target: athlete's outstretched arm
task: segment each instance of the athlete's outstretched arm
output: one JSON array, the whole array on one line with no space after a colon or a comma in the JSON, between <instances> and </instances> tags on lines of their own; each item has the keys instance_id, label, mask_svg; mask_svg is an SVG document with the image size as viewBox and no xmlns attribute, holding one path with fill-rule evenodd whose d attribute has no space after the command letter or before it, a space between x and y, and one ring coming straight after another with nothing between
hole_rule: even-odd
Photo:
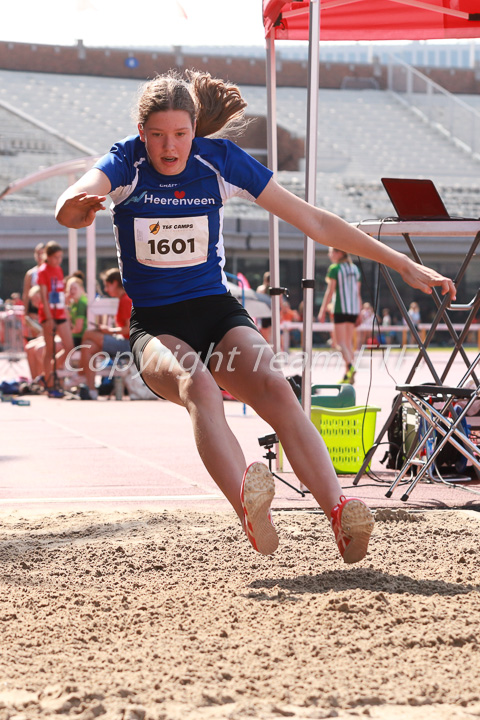
<instances>
[{"instance_id":1,"label":"athlete's outstretched arm","mask_svg":"<svg viewBox=\"0 0 480 720\"><path fill-rule=\"evenodd\" d=\"M98 211L105 209L104 203L107 195L111 189L111 183L107 176L99 169L92 168L66 190L60 197L57 202L55 215L58 222L64 226L77 229L88 226L93 222Z\"/></svg>"},{"instance_id":2,"label":"athlete's outstretched arm","mask_svg":"<svg viewBox=\"0 0 480 720\"><path fill-rule=\"evenodd\" d=\"M302 231L306 235L321 244L338 248L346 252L379 262L397 271L408 284L428 294L432 294L432 287L440 286L443 295L449 293L453 301L456 297L454 282L430 268L416 263L405 255L394 250L359 230L334 214L322 209L317 208L294 195L271 179L256 201L261 207Z\"/></svg>"}]
</instances>

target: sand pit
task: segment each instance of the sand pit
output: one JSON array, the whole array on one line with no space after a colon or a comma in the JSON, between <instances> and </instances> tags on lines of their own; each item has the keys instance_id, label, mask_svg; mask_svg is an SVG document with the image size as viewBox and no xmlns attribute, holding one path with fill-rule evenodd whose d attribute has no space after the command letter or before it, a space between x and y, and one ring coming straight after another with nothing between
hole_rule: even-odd
<instances>
[{"instance_id":1,"label":"sand pit","mask_svg":"<svg viewBox=\"0 0 480 720\"><path fill-rule=\"evenodd\" d=\"M273 557L265 558L254 553L230 513L138 512L42 514L3 513L0 519L0 720L33 720L40 718L148 720L275 718L371 717L386 720L430 720L480 717L480 681L479 520L475 513L444 511L413 514L405 511L379 510L369 557L358 566L345 566L338 558L326 518L317 512L285 512L275 514L282 545Z\"/></svg>"}]
</instances>

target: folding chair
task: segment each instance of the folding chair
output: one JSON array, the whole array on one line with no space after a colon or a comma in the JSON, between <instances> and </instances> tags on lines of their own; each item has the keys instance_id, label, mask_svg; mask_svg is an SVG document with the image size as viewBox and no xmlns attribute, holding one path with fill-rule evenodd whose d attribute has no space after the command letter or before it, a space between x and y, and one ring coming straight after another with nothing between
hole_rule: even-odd
<instances>
[{"instance_id":1,"label":"folding chair","mask_svg":"<svg viewBox=\"0 0 480 720\"><path fill-rule=\"evenodd\" d=\"M448 442L471 463L480 478L480 448L468 437L468 420L469 412L475 402L480 399L480 387L477 382L473 389L464 386L473 373L474 368L480 361L480 352L457 387L451 387L432 385L401 385L396 388L424 421L425 431L419 433L419 440L414 446L399 473L385 495L390 498L393 491L413 466L419 468L416 475L400 499L406 502L418 482L426 476L433 481L446 482L450 485L456 484L445 480L435 465ZM454 401L466 402L460 411ZM439 410L437 404L442 405Z\"/></svg>"},{"instance_id":2,"label":"folding chair","mask_svg":"<svg viewBox=\"0 0 480 720\"><path fill-rule=\"evenodd\" d=\"M471 325L480 306L480 289L469 304L453 304L449 306L450 301L448 295L442 298L434 288L431 297L438 308L423 343L409 316L408 311L394 283L389 271L385 266L381 265L380 269L398 308L418 346L419 352L413 364L405 382L405 386L411 383L421 360L424 361L431 373L434 385L439 388L445 385L445 381L457 355L460 354L467 368L470 369L471 363L463 346ZM454 343L454 347L442 373L439 375L428 353L429 346L434 337L437 327L443 321L446 325L447 329ZM380 445L402 402L402 394L399 394L383 427L379 433L374 443L367 453L363 463L352 484L357 485L369 464L376 450ZM454 281L456 289L460 284L480 242L480 232L476 232L469 250L466 254ZM447 313L454 310L470 311L462 331L458 336ZM418 264L423 264L421 259L407 231L402 233L414 259ZM469 373L478 387L479 382L473 365Z\"/></svg>"}]
</instances>

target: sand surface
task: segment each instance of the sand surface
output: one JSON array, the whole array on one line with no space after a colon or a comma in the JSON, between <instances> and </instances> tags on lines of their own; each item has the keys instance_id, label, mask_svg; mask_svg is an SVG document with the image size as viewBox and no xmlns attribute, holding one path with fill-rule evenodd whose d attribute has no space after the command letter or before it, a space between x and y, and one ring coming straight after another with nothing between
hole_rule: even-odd
<instances>
[{"instance_id":1,"label":"sand surface","mask_svg":"<svg viewBox=\"0 0 480 720\"><path fill-rule=\"evenodd\" d=\"M391 720L480 718L480 631L479 514L455 511L415 513L380 509L368 559L355 566L345 566L338 557L325 516L313 511L276 513L281 545L274 556L266 558L252 551L231 513L159 512L2 513L0 521L0 720L47 718L142 720L363 717Z\"/></svg>"}]
</instances>

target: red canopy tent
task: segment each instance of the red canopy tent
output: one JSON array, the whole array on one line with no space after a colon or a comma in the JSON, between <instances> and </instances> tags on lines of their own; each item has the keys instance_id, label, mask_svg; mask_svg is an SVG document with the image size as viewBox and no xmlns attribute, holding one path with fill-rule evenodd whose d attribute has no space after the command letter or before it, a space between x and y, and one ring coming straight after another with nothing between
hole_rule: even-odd
<instances>
[{"instance_id":1,"label":"red canopy tent","mask_svg":"<svg viewBox=\"0 0 480 720\"><path fill-rule=\"evenodd\" d=\"M321 35L323 40L406 40L462 38L478 37L480 33L480 16L478 0L324 0L321 4ZM264 0L264 23L266 36L270 35L272 28L276 40L308 40L309 11L310 2L285 2L281 0Z\"/></svg>"},{"instance_id":2,"label":"red canopy tent","mask_svg":"<svg viewBox=\"0 0 480 720\"><path fill-rule=\"evenodd\" d=\"M402 40L472 38L480 36L479 0L296 0L289 2L282 0L263 0L263 18L267 48L268 157L271 169L277 171L276 116L276 81L275 40L309 40L306 164L305 200L313 204L316 200L316 176L319 70L319 40ZM311 361L312 349L312 326L314 289L315 243L306 236L304 248L303 284L304 298L304 350L306 359L303 380L302 404L306 413L310 414ZM275 353L280 349L280 289L278 226L277 218L270 217L270 265L272 292L272 333Z\"/></svg>"}]
</instances>

